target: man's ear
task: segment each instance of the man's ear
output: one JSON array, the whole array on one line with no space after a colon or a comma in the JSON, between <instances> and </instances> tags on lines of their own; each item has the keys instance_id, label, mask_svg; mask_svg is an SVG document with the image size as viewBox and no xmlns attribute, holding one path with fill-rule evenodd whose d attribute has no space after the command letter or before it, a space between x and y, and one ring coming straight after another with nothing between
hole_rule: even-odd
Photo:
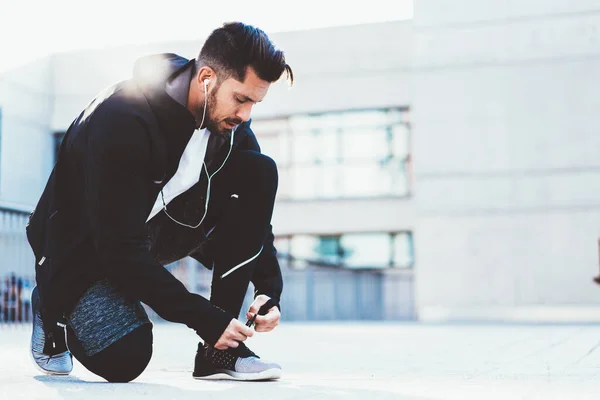
<instances>
[{"instance_id":1,"label":"man's ear","mask_svg":"<svg viewBox=\"0 0 600 400\"><path fill-rule=\"evenodd\" d=\"M213 85L216 79L216 75L215 71L211 68L207 66L203 66L198 72L196 77L198 81L198 83L202 86L204 85L204 81L209 80L209 83L213 81Z\"/></svg>"}]
</instances>

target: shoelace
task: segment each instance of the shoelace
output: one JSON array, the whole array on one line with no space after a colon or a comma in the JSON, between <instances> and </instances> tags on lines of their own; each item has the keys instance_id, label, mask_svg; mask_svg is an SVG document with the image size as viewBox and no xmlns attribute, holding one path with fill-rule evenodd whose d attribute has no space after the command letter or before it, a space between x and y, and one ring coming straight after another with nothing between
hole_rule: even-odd
<instances>
[{"instance_id":1,"label":"shoelace","mask_svg":"<svg viewBox=\"0 0 600 400\"><path fill-rule=\"evenodd\" d=\"M212 363L215 367L230 370L234 370L236 361L238 357L231 354L226 350L219 350L210 345L204 345L204 355L205 359Z\"/></svg>"},{"instance_id":2,"label":"shoelace","mask_svg":"<svg viewBox=\"0 0 600 400\"><path fill-rule=\"evenodd\" d=\"M278 304L275 300L271 299L269 299L264 305L260 307L259 311L255 314L246 322L246 326L251 327L254 323L258 315L266 315L271 308L277 306Z\"/></svg>"},{"instance_id":3,"label":"shoelace","mask_svg":"<svg viewBox=\"0 0 600 400\"><path fill-rule=\"evenodd\" d=\"M258 357L256 354L249 349L241 341L237 348L230 348L226 350L219 350L208 344L204 344L204 357L214 365L219 368L234 370L236 361L240 357L244 358L253 356ZM266 315L271 308L279 304L273 299L270 299L259 309L258 313L254 314L246 323L246 326L251 327L254 323L258 315Z\"/></svg>"}]
</instances>

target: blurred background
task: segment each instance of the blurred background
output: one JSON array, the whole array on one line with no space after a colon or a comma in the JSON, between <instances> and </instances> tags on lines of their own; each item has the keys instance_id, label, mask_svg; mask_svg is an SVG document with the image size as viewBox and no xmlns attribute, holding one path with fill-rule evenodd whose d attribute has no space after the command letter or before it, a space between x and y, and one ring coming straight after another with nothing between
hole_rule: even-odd
<instances>
[{"instance_id":1,"label":"blurred background","mask_svg":"<svg viewBox=\"0 0 600 400\"><path fill-rule=\"evenodd\" d=\"M600 147L600 3L596 0L425 0L371 1L358 7L342 1L254 2L230 1L214 5L196 1L170 0L168 4L134 1L90 3L67 1L0 1L0 193L0 322L23 321L30 319L29 298L33 285L34 261L23 230L55 162L57 148L69 124L100 90L131 75L134 60L149 53L172 52L194 59L208 33L225 21L238 20L263 28L283 51L297 78L291 90L284 81L273 85L265 101L254 109L252 126L264 152L278 162L281 183L272 221L284 276L283 315L284 320L363 320L600 322L600 293L591 278L598 272L598 238L600 234L600 165L596 153ZM190 258L167 267L193 291L209 295L210 272Z\"/></svg>"}]
</instances>

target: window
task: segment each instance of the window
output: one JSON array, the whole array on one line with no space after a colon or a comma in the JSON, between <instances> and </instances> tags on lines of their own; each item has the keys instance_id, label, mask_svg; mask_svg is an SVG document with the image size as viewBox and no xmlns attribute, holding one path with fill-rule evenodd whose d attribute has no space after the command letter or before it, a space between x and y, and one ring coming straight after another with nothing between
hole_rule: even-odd
<instances>
[{"instance_id":1,"label":"window","mask_svg":"<svg viewBox=\"0 0 600 400\"><path fill-rule=\"evenodd\" d=\"M350 268L412 268L414 264L414 256L412 232L378 232L374 233L351 233L339 235L301 235L283 236L275 238L275 244L280 258L288 260L292 268L304 268L310 265L335 266Z\"/></svg>"},{"instance_id":2,"label":"window","mask_svg":"<svg viewBox=\"0 0 600 400\"><path fill-rule=\"evenodd\" d=\"M282 199L321 199L381 196L406 196L410 194L409 166L410 160L410 132L407 109L392 108L388 109L338 112L315 115L303 115L273 120L253 121L253 127L263 151L277 162L281 176L278 197Z\"/></svg>"}]
</instances>

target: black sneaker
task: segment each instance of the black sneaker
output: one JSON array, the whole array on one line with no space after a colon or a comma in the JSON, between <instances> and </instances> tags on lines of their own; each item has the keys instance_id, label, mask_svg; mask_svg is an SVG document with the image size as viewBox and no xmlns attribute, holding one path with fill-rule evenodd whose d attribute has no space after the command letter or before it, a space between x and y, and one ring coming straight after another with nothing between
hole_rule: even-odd
<instances>
[{"instance_id":1,"label":"black sneaker","mask_svg":"<svg viewBox=\"0 0 600 400\"><path fill-rule=\"evenodd\" d=\"M199 342L198 351L195 360L195 365L193 376L196 379L209 380L236 380L245 381L268 380L280 379L282 372L281 367L277 364L263 361L242 342L238 348L230 348L226 350L219 350L210 345L204 345Z\"/></svg>"}]
</instances>

